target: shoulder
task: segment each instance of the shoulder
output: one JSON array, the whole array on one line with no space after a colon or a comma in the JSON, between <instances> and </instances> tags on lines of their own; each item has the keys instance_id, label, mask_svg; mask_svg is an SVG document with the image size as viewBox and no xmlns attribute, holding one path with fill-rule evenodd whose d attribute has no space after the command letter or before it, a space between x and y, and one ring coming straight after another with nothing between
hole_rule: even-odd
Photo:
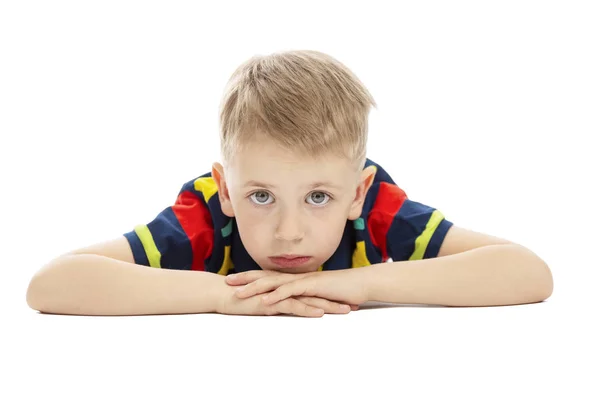
<instances>
[{"instance_id":1,"label":"shoulder","mask_svg":"<svg viewBox=\"0 0 600 400\"><path fill-rule=\"evenodd\" d=\"M215 181L212 177L212 175L210 171L189 180L182 185L179 194L188 193L193 195L200 199L201 199L208 203L210 199L214 196L217 191L217 185Z\"/></svg>"},{"instance_id":2,"label":"shoulder","mask_svg":"<svg viewBox=\"0 0 600 400\"><path fill-rule=\"evenodd\" d=\"M177 217L180 223L186 231L195 232L199 229L215 228L226 225L230 219L222 211L219 197L217 194L217 185L211 175L210 171L190 179L182 184L174 203L170 208Z\"/></svg>"},{"instance_id":3,"label":"shoulder","mask_svg":"<svg viewBox=\"0 0 600 400\"><path fill-rule=\"evenodd\" d=\"M407 196L403 189L399 187L391 176L381 164L371 159L367 158L364 168L372 166L376 167L376 171L373 183L369 189L365 205L370 210L386 210L392 207L398 207L403 203Z\"/></svg>"},{"instance_id":4,"label":"shoulder","mask_svg":"<svg viewBox=\"0 0 600 400\"><path fill-rule=\"evenodd\" d=\"M395 185L394 181L390 174L385 169L381 164L372 159L368 158L367 157L364 168L372 166L376 167L376 172L373 184L383 182Z\"/></svg>"},{"instance_id":5,"label":"shoulder","mask_svg":"<svg viewBox=\"0 0 600 400\"><path fill-rule=\"evenodd\" d=\"M207 172L190 179L182 184L174 207L187 213L191 213L196 219L201 215L205 223L204 225L219 229L225 227L231 222L231 218L224 214L222 210L220 200L218 194L218 186L216 182L213 178L211 172Z\"/></svg>"}]
</instances>

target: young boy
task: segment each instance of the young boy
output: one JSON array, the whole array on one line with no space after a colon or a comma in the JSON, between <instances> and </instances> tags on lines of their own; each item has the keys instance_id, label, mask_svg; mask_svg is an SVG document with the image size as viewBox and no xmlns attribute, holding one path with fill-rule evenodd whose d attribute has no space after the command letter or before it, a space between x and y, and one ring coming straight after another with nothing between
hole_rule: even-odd
<instances>
[{"instance_id":1,"label":"young boy","mask_svg":"<svg viewBox=\"0 0 600 400\"><path fill-rule=\"evenodd\" d=\"M380 165L366 157L369 108L377 106L368 91L350 70L332 57L317 51L288 51L252 57L235 70L226 87L220 111L221 164L214 163L210 171L184 184L175 201L150 221L113 240L76 250L52 260L32 277L26 296L30 308L49 313L100 315L123 315L215 312L227 314L321 316L325 313L348 313L366 301L471 306L517 304L544 301L553 291L552 275L545 262L527 248L509 241L455 226L436 209L409 199Z\"/></svg>"}]
</instances>

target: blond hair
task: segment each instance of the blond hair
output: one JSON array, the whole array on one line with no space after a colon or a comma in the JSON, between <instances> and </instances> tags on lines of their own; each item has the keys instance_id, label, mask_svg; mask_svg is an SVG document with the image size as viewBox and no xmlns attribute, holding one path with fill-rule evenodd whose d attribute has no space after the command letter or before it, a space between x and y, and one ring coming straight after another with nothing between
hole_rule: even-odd
<instances>
[{"instance_id":1,"label":"blond hair","mask_svg":"<svg viewBox=\"0 0 600 400\"><path fill-rule=\"evenodd\" d=\"M224 164L228 164L236 154L259 133L286 149L316 158L331 154L348 159L360 171L365 163L368 134L368 118L371 107L378 107L367 89L353 73L339 61L324 53L312 50L280 51L269 55L255 55L236 68L226 85L219 112L221 152Z\"/></svg>"}]
</instances>

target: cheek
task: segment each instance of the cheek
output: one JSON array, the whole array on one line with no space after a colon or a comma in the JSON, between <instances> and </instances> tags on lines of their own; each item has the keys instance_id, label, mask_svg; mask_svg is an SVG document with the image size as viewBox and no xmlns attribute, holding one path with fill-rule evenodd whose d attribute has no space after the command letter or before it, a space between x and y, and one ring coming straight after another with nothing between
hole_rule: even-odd
<instances>
[{"instance_id":1,"label":"cheek","mask_svg":"<svg viewBox=\"0 0 600 400\"><path fill-rule=\"evenodd\" d=\"M250 254L253 255L252 253L262 252L261 248L268 245L269 240L265 240L272 234L268 224L268 220L261 216L261 214L256 212L245 212L241 210L236 213L236 222L241 239Z\"/></svg>"},{"instance_id":2,"label":"cheek","mask_svg":"<svg viewBox=\"0 0 600 400\"><path fill-rule=\"evenodd\" d=\"M238 226L242 226L246 229L255 230L253 231L264 229L267 224L268 218L267 219L268 214L265 212L256 208L250 204L242 202L236 203L235 215Z\"/></svg>"},{"instance_id":3,"label":"cheek","mask_svg":"<svg viewBox=\"0 0 600 400\"><path fill-rule=\"evenodd\" d=\"M250 215L246 214L238 220L238 216L236 214L236 220L241 241L244 245L245 249L253 260L265 270L265 265L269 265L268 256L272 255L271 242L272 232L265 221L265 218L260 218L255 215Z\"/></svg>"},{"instance_id":4,"label":"cheek","mask_svg":"<svg viewBox=\"0 0 600 400\"><path fill-rule=\"evenodd\" d=\"M344 231L346 222L346 219L342 218L332 219L327 221L323 220L319 221L319 224L314 231L314 235L317 242L323 244L324 247L337 247L340 241Z\"/></svg>"}]
</instances>

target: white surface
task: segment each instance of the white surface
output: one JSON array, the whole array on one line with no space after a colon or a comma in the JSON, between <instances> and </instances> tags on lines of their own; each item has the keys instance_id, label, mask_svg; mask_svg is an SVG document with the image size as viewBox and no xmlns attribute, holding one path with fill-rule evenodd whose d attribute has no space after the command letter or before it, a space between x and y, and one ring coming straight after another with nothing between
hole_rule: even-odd
<instances>
[{"instance_id":1,"label":"white surface","mask_svg":"<svg viewBox=\"0 0 600 400\"><path fill-rule=\"evenodd\" d=\"M143 398L354 398L465 399L600 398L600 389L591 380L598 375L598 203L598 146L591 143L600 132L599 13L595 2L410 2L391 6L381 2L304 2L293 5L273 2L220 2L218 6L187 2L12 2L0 4L0 154L2 191L0 306L3 313L0 399ZM224 84L237 65L254 54L297 48L324 50L348 65L370 89L379 106L371 116L369 156L384 166L412 199L437 207L455 224L509 239L528 246L548 262L555 278L555 292L545 303L505 307L461 308L402 306L364 309L346 316L326 316L321 319L203 315L127 317L74 317L37 314L26 306L25 293L30 277L49 259L68 250L117 236L148 220L173 201L182 183L208 170L217 153L218 105Z\"/></svg>"}]
</instances>

